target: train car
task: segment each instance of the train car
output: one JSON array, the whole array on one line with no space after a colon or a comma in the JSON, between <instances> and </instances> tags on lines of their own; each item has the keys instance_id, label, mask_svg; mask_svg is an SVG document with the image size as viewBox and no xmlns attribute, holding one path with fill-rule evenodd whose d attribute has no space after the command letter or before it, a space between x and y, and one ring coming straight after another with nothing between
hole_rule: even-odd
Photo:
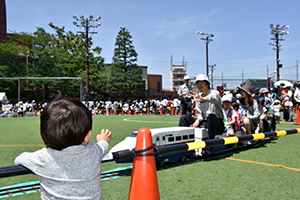
<instances>
[{"instance_id":1,"label":"train car","mask_svg":"<svg viewBox=\"0 0 300 200\"><path fill-rule=\"evenodd\" d=\"M208 139L208 134L207 129L203 128L185 127L168 127L166 128L162 128L150 129L152 135L152 139L153 143L157 146L164 146L199 141L203 140ZM155 159L157 164L162 165L166 161L173 163L177 162L182 161L187 158L194 158L194 156L202 156L202 149L198 149L194 151L181 152L160 156L156 156ZM137 131L132 133L122 141L113 147L103 159L103 161L112 159L113 157L112 153L123 150L130 150L130 151L135 149L136 143ZM129 159L115 162L119 163L124 163L133 162L133 156ZM228 144L227 146L215 147L215 152L229 147ZM216 138L226 137L226 133L222 135L217 135Z\"/></svg>"}]
</instances>

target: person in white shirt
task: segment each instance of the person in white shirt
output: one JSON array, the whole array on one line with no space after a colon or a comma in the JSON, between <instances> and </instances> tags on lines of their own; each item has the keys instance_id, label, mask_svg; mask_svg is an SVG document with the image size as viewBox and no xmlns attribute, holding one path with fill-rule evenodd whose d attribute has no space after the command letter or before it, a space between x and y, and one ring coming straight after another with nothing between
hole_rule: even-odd
<instances>
[{"instance_id":1,"label":"person in white shirt","mask_svg":"<svg viewBox=\"0 0 300 200\"><path fill-rule=\"evenodd\" d=\"M179 113L179 103L180 103L178 99L179 98L175 98L173 101L173 106L175 110L175 115L178 115Z\"/></svg>"},{"instance_id":2,"label":"person in white shirt","mask_svg":"<svg viewBox=\"0 0 300 200\"><path fill-rule=\"evenodd\" d=\"M192 100L191 92L193 88L189 85L190 76L186 75L184 77L184 84L180 86L178 91L177 93L178 95L181 99L181 101L182 115L187 114L192 112L192 103L191 98Z\"/></svg>"}]
</instances>

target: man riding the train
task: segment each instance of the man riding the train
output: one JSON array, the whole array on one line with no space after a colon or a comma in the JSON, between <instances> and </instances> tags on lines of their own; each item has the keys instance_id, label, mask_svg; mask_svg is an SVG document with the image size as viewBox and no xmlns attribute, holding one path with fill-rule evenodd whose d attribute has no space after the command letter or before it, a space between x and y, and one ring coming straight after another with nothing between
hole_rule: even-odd
<instances>
[{"instance_id":1,"label":"man riding the train","mask_svg":"<svg viewBox=\"0 0 300 200\"><path fill-rule=\"evenodd\" d=\"M222 107L221 98L219 92L210 88L210 84L207 76L203 74L199 74L196 78L196 83L197 89L201 92L191 91L191 92L195 102L196 102L197 118L195 118L190 114L186 114L181 116L179 122L179 126L184 126L188 127L192 125L194 127L206 127L208 130L209 139L214 139L217 134L221 135L224 131L225 127L223 121L224 117ZM203 150L203 155L210 155L214 153L212 147Z\"/></svg>"}]
</instances>

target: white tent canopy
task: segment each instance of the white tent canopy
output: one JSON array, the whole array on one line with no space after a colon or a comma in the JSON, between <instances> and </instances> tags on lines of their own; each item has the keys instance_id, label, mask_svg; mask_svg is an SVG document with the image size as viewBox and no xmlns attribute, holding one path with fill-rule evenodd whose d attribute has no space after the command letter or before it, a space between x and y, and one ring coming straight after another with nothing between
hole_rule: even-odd
<instances>
[{"instance_id":1,"label":"white tent canopy","mask_svg":"<svg viewBox=\"0 0 300 200\"><path fill-rule=\"evenodd\" d=\"M1 103L6 104L8 99L7 98L6 93L4 92L0 92L0 102L3 102Z\"/></svg>"}]
</instances>

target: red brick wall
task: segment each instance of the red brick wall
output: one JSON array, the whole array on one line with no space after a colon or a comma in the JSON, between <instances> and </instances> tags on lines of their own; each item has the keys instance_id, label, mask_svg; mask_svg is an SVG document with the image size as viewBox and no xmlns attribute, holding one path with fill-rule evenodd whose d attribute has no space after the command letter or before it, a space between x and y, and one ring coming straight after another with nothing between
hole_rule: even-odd
<instances>
[{"instance_id":1,"label":"red brick wall","mask_svg":"<svg viewBox=\"0 0 300 200\"><path fill-rule=\"evenodd\" d=\"M6 34L7 30L6 23L6 7L5 0L0 0L0 42L4 39L6 39Z\"/></svg>"},{"instance_id":2,"label":"red brick wall","mask_svg":"<svg viewBox=\"0 0 300 200\"><path fill-rule=\"evenodd\" d=\"M162 94L162 75L148 74L148 90L150 90L154 89L155 91L155 95L159 95ZM157 90L157 83L160 82L160 91Z\"/></svg>"}]
</instances>

